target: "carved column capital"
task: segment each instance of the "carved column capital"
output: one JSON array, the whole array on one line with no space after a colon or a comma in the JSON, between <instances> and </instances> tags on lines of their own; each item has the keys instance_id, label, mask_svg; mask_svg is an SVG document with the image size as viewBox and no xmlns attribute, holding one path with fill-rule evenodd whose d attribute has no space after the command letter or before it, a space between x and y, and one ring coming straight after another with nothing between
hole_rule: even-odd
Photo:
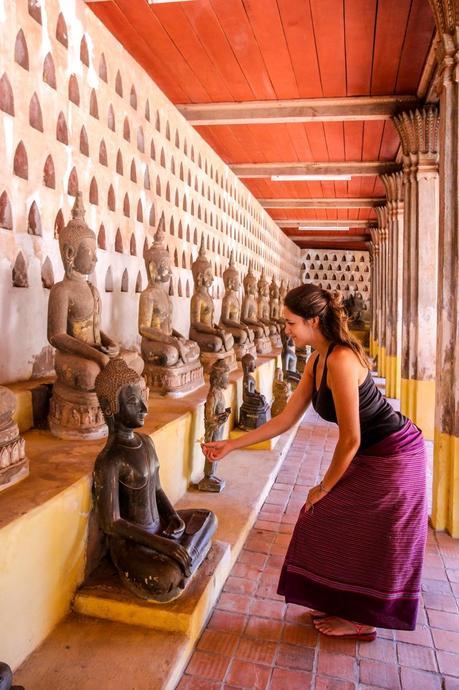
<instances>
[{"instance_id":1,"label":"carved column capital","mask_svg":"<svg viewBox=\"0 0 459 690\"><path fill-rule=\"evenodd\" d=\"M439 120L438 108L431 103L419 109L403 112L393 118L394 124L398 132L401 141L403 153L403 165L405 175L414 175L419 167L435 170L438 169Z\"/></svg>"},{"instance_id":2,"label":"carved column capital","mask_svg":"<svg viewBox=\"0 0 459 690\"><path fill-rule=\"evenodd\" d=\"M387 235L388 216L389 214L387 205L379 206L375 207L375 209L377 216L378 223L378 227L376 231L379 236L380 241L382 242L386 239Z\"/></svg>"},{"instance_id":3,"label":"carved column capital","mask_svg":"<svg viewBox=\"0 0 459 690\"><path fill-rule=\"evenodd\" d=\"M404 191L404 172L398 172L396 173L380 175L385 187L388 208L390 217L393 218L402 213L403 213Z\"/></svg>"},{"instance_id":4,"label":"carved column capital","mask_svg":"<svg viewBox=\"0 0 459 690\"><path fill-rule=\"evenodd\" d=\"M459 25L459 0L428 0L433 13L437 29L441 37L444 34L450 34L454 33L456 26Z\"/></svg>"}]
</instances>

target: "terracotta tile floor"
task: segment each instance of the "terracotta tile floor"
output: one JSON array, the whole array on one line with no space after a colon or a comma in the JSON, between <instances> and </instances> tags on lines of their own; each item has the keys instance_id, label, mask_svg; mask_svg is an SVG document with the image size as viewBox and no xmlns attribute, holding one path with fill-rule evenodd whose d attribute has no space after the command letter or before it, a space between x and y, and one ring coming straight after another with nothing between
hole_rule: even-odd
<instances>
[{"instance_id":1,"label":"terracotta tile floor","mask_svg":"<svg viewBox=\"0 0 459 690\"><path fill-rule=\"evenodd\" d=\"M178 686L178 690L230 690L240 688L260 690L375 690L382 688L393 690L459 690L459 542L442 533L429 533L424 571L423 602L416 632L380 631L377 640L372 643L327 639L317 634L305 609L284 602L276 593L278 574L298 512L310 487L317 482L330 460L337 434L336 429L318 419L314 412L309 412L299 430L279 474L225 586L214 611Z\"/></svg>"}]
</instances>

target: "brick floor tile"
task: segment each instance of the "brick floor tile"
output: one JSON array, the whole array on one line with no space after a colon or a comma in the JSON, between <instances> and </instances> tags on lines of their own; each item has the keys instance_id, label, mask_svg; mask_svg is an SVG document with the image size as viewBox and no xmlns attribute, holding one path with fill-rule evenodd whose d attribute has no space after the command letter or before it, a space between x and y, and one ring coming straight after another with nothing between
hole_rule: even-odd
<instances>
[{"instance_id":1,"label":"brick floor tile","mask_svg":"<svg viewBox=\"0 0 459 690\"><path fill-rule=\"evenodd\" d=\"M445 651L456 652L459 648L459 633L457 632L438 630L440 629L432 629L432 633L434 641L435 647L440 650Z\"/></svg>"},{"instance_id":2,"label":"brick floor tile","mask_svg":"<svg viewBox=\"0 0 459 690\"><path fill-rule=\"evenodd\" d=\"M184 675L178 685L176 690L220 690L221 686L220 681L216 682L211 680L202 679L195 676Z\"/></svg>"},{"instance_id":3,"label":"brick floor tile","mask_svg":"<svg viewBox=\"0 0 459 690\"><path fill-rule=\"evenodd\" d=\"M280 621L263 618L251 615L249 618L244 634L245 637L252 637L265 640L276 641L280 639L282 633L283 623Z\"/></svg>"},{"instance_id":4,"label":"brick floor tile","mask_svg":"<svg viewBox=\"0 0 459 690\"><path fill-rule=\"evenodd\" d=\"M448 676L444 676L443 681L444 681L444 685L443 690L459 690L459 681L457 678Z\"/></svg>"},{"instance_id":5,"label":"brick floor tile","mask_svg":"<svg viewBox=\"0 0 459 690\"><path fill-rule=\"evenodd\" d=\"M202 651L206 651L227 656L232 656L239 642L239 635L220 631L219 630L205 629L196 647Z\"/></svg>"},{"instance_id":6,"label":"brick floor tile","mask_svg":"<svg viewBox=\"0 0 459 690\"><path fill-rule=\"evenodd\" d=\"M428 647L400 642L397 644L398 660L401 665L428 671L438 671L434 653L432 649Z\"/></svg>"},{"instance_id":7,"label":"brick floor tile","mask_svg":"<svg viewBox=\"0 0 459 690\"><path fill-rule=\"evenodd\" d=\"M425 592L423 596L425 607L429 609L453 613L459 613L458 605L454 596L453 595L430 592Z\"/></svg>"},{"instance_id":8,"label":"brick floor tile","mask_svg":"<svg viewBox=\"0 0 459 690\"><path fill-rule=\"evenodd\" d=\"M352 681L356 680L356 660L352 657L348 655L336 654L326 651L320 651L318 657L317 673L342 679Z\"/></svg>"},{"instance_id":9,"label":"brick floor tile","mask_svg":"<svg viewBox=\"0 0 459 690\"><path fill-rule=\"evenodd\" d=\"M260 570L263 570L265 566L267 558L265 554L259 553L243 548L240 554L237 562L256 568Z\"/></svg>"},{"instance_id":10,"label":"brick floor tile","mask_svg":"<svg viewBox=\"0 0 459 690\"><path fill-rule=\"evenodd\" d=\"M189 664L186 670L187 674L216 681L223 680L230 662L230 658L226 656L209 653L197 650L193 655Z\"/></svg>"},{"instance_id":11,"label":"brick floor tile","mask_svg":"<svg viewBox=\"0 0 459 690\"><path fill-rule=\"evenodd\" d=\"M422 584L422 591L449 594L451 593L451 587L449 582L445 580L423 579Z\"/></svg>"},{"instance_id":12,"label":"brick floor tile","mask_svg":"<svg viewBox=\"0 0 459 690\"><path fill-rule=\"evenodd\" d=\"M367 658L383 662L389 664L396 664L397 660L395 643L391 640L378 638L372 643L359 642L359 653L362 658Z\"/></svg>"},{"instance_id":13,"label":"brick floor tile","mask_svg":"<svg viewBox=\"0 0 459 690\"><path fill-rule=\"evenodd\" d=\"M213 629L220 630L224 632L229 632L241 635L247 623L248 617L242 614L229 612L220 610L215 610L210 619L208 625L208 629Z\"/></svg>"},{"instance_id":14,"label":"brick floor tile","mask_svg":"<svg viewBox=\"0 0 459 690\"><path fill-rule=\"evenodd\" d=\"M401 668L401 674L402 686L403 690L442 690L441 676L438 674L431 673L424 671L407 668Z\"/></svg>"},{"instance_id":15,"label":"brick floor tile","mask_svg":"<svg viewBox=\"0 0 459 690\"><path fill-rule=\"evenodd\" d=\"M400 689L399 671L396 665L385 664L377 661L372 660L362 659L360 663L360 682L373 685L391 690L396 690Z\"/></svg>"},{"instance_id":16,"label":"brick floor tile","mask_svg":"<svg viewBox=\"0 0 459 690\"><path fill-rule=\"evenodd\" d=\"M332 653L343 654L354 656L356 655L356 649L357 645L355 640L333 638L325 635L319 635L319 642L320 650L332 652Z\"/></svg>"},{"instance_id":17,"label":"brick floor tile","mask_svg":"<svg viewBox=\"0 0 459 690\"><path fill-rule=\"evenodd\" d=\"M312 670L314 662L315 652L314 648L306 648L301 646L285 644L282 643L278 645L277 655L275 661L275 665L292 669L305 670Z\"/></svg>"},{"instance_id":18,"label":"brick floor tile","mask_svg":"<svg viewBox=\"0 0 459 690\"><path fill-rule=\"evenodd\" d=\"M297 670L278 669L274 669L270 686L270 690L308 690L311 686L312 675L306 672Z\"/></svg>"},{"instance_id":19,"label":"brick floor tile","mask_svg":"<svg viewBox=\"0 0 459 690\"><path fill-rule=\"evenodd\" d=\"M290 603L286 607L285 619L290 622L295 622L295 623L311 625L310 610L302 606Z\"/></svg>"},{"instance_id":20,"label":"brick floor tile","mask_svg":"<svg viewBox=\"0 0 459 690\"><path fill-rule=\"evenodd\" d=\"M226 592L230 592L236 594L242 594L253 595L257 587L257 581L251 580L245 578L241 578L229 576L224 586L223 591Z\"/></svg>"},{"instance_id":21,"label":"brick floor tile","mask_svg":"<svg viewBox=\"0 0 459 690\"><path fill-rule=\"evenodd\" d=\"M458 614L443 612L444 611L429 610L428 614L430 625L434 628L440 628L444 630L459 632L459 616Z\"/></svg>"},{"instance_id":22,"label":"brick floor tile","mask_svg":"<svg viewBox=\"0 0 459 690\"><path fill-rule=\"evenodd\" d=\"M240 578L252 580L256 583L261 573L261 569L256 567L250 566L244 563L236 562L231 572L232 576Z\"/></svg>"},{"instance_id":23,"label":"brick floor tile","mask_svg":"<svg viewBox=\"0 0 459 690\"><path fill-rule=\"evenodd\" d=\"M447 568L446 572L448 577L451 582L455 582L458 583L459 581L459 569L451 569Z\"/></svg>"},{"instance_id":24,"label":"brick floor tile","mask_svg":"<svg viewBox=\"0 0 459 690\"><path fill-rule=\"evenodd\" d=\"M345 681L341 679L331 678L332 677L318 675L316 678L315 690L355 690L356 686L353 682Z\"/></svg>"},{"instance_id":25,"label":"brick floor tile","mask_svg":"<svg viewBox=\"0 0 459 690\"><path fill-rule=\"evenodd\" d=\"M459 648L457 654L456 654L439 651L437 651L437 658L440 672L450 676L454 676L459 678Z\"/></svg>"},{"instance_id":26,"label":"brick floor tile","mask_svg":"<svg viewBox=\"0 0 459 690\"><path fill-rule=\"evenodd\" d=\"M278 579L280 570L283 564L284 560L282 556L274 554L268 556L264 570L264 572L271 572L276 574L276 578Z\"/></svg>"},{"instance_id":27,"label":"brick floor tile","mask_svg":"<svg viewBox=\"0 0 459 690\"><path fill-rule=\"evenodd\" d=\"M419 626L416 630L412 631L404 631L396 630L396 637L397 641L404 642L411 644L416 644L430 647L433 646L432 636L430 630L427 626Z\"/></svg>"},{"instance_id":28,"label":"brick floor tile","mask_svg":"<svg viewBox=\"0 0 459 690\"><path fill-rule=\"evenodd\" d=\"M286 605L280 601L275 601L270 599L252 598L250 604L250 614L265 618L282 620L284 617Z\"/></svg>"},{"instance_id":29,"label":"brick floor tile","mask_svg":"<svg viewBox=\"0 0 459 690\"><path fill-rule=\"evenodd\" d=\"M236 652L235 656L246 661L251 661L257 663L272 665L277 649L277 643L264 640L257 640L249 638L241 638Z\"/></svg>"},{"instance_id":30,"label":"brick floor tile","mask_svg":"<svg viewBox=\"0 0 459 690\"><path fill-rule=\"evenodd\" d=\"M300 645L308 647L315 647L318 639L318 632L311 626L307 626L286 622L283 629L282 642L289 644Z\"/></svg>"},{"instance_id":31,"label":"brick floor tile","mask_svg":"<svg viewBox=\"0 0 459 690\"><path fill-rule=\"evenodd\" d=\"M254 528L258 529L262 529L266 531L279 532L280 522L278 521L270 521L266 519L260 519L255 522Z\"/></svg>"},{"instance_id":32,"label":"brick floor tile","mask_svg":"<svg viewBox=\"0 0 459 690\"><path fill-rule=\"evenodd\" d=\"M228 683L233 683L238 686L255 690L266 690L271 673L271 669L267 667L238 659L233 659L227 678Z\"/></svg>"},{"instance_id":33,"label":"brick floor tile","mask_svg":"<svg viewBox=\"0 0 459 690\"><path fill-rule=\"evenodd\" d=\"M241 613L249 613L250 598L248 595L240 594L236 594L227 592L223 592L220 596L217 605L217 609Z\"/></svg>"}]
</instances>

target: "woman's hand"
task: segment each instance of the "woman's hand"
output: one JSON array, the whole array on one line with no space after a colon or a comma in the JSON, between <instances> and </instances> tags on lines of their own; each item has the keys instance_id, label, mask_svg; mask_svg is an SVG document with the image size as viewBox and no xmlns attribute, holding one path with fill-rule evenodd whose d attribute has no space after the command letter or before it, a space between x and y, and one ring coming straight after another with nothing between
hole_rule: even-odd
<instances>
[{"instance_id":1,"label":"woman's hand","mask_svg":"<svg viewBox=\"0 0 459 690\"><path fill-rule=\"evenodd\" d=\"M203 452L209 461L213 462L215 461L219 461L225 457L230 451L234 450L233 445L231 440L221 440L223 441L218 441L203 443L201 445Z\"/></svg>"},{"instance_id":2,"label":"woman's hand","mask_svg":"<svg viewBox=\"0 0 459 690\"><path fill-rule=\"evenodd\" d=\"M312 487L309 492L303 510L307 512L307 511L312 510L314 505L323 498L328 492L323 489L320 484L319 485Z\"/></svg>"}]
</instances>

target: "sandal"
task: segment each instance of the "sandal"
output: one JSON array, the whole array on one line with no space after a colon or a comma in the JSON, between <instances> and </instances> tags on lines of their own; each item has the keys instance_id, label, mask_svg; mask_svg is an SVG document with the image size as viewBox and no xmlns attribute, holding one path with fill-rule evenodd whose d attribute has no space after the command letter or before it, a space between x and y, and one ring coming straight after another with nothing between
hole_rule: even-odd
<instances>
[{"instance_id":1,"label":"sandal","mask_svg":"<svg viewBox=\"0 0 459 690\"><path fill-rule=\"evenodd\" d=\"M355 629L355 632L351 633L334 634L321 631L320 629L316 627L319 633L329 638L344 639L356 640L364 642L371 642L375 640L377 636L377 631L365 632L362 631L366 626L356 623L351 622ZM316 620L320 620L319 616Z\"/></svg>"}]
</instances>

